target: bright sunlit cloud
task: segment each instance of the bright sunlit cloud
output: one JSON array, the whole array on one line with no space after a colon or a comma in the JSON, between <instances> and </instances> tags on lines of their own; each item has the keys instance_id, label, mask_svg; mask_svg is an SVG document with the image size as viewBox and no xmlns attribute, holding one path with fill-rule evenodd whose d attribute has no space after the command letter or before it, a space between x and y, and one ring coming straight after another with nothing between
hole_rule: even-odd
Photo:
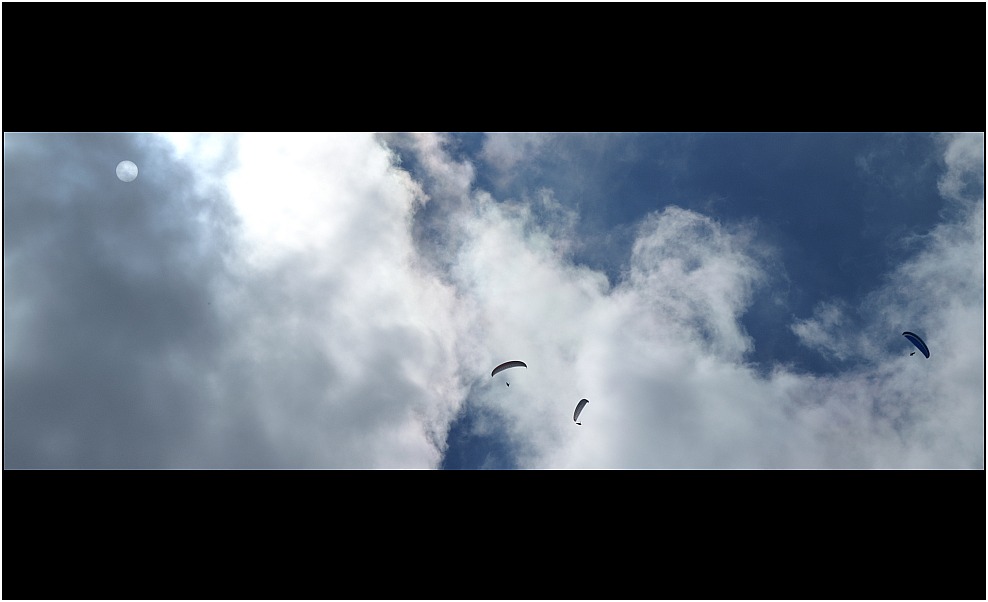
<instances>
[{"instance_id":1,"label":"bright sunlit cloud","mask_svg":"<svg viewBox=\"0 0 988 602\"><path fill-rule=\"evenodd\" d=\"M509 134L470 137L450 134L221 133L153 135L5 134L5 467L439 468L454 458L472 468L984 468L984 135L843 138L831 147L824 135L784 138L784 153L776 136L601 135ZM113 171L123 156L140 166L140 177L123 186ZM926 360L900 334L907 329L922 334L932 351ZM918 159L908 174L891 161L905 144ZM515 358L529 365L490 377L493 366ZM572 412L582 397L590 401L576 426ZM816 192L821 181L847 187ZM849 248L868 250L857 259L845 256Z\"/></svg>"}]
</instances>

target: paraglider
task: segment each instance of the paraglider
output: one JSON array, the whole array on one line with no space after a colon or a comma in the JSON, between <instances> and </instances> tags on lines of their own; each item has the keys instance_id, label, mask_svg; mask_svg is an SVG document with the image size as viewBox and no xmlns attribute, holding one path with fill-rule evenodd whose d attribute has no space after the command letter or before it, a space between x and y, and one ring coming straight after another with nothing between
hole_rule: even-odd
<instances>
[{"instance_id":1,"label":"paraglider","mask_svg":"<svg viewBox=\"0 0 988 602\"><path fill-rule=\"evenodd\" d=\"M919 351L927 358L931 357L929 349L923 340L917 335L911 332L907 331L902 334L905 337L916 346ZM910 354L910 356L915 355L915 351Z\"/></svg>"},{"instance_id":2,"label":"paraglider","mask_svg":"<svg viewBox=\"0 0 988 602\"><path fill-rule=\"evenodd\" d=\"M510 368L519 367L523 367L527 368L527 364L521 361L509 361L499 365L492 370L491 376L492 378L498 373L502 371ZM506 386L510 386L510 383L506 382Z\"/></svg>"},{"instance_id":3,"label":"paraglider","mask_svg":"<svg viewBox=\"0 0 988 602\"><path fill-rule=\"evenodd\" d=\"M581 413L583 409L589 402L587 399L581 399L578 403L575 409L573 419L576 425L582 425L582 422L577 422L578 418Z\"/></svg>"}]
</instances>

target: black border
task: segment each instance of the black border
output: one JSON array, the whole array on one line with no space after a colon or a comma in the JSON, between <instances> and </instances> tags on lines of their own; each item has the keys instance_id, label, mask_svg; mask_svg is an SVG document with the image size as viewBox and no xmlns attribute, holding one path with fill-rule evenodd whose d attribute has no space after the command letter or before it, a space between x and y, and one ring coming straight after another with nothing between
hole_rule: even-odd
<instances>
[{"instance_id":1,"label":"black border","mask_svg":"<svg viewBox=\"0 0 988 602\"><path fill-rule=\"evenodd\" d=\"M985 471L4 471L4 599L984 599ZM448 9L389 5L363 13L240 5L234 14L188 5L128 5L129 28L115 5L58 5L63 30L54 27L44 4L7 4L4 131L985 131L985 9L982 3L804 4L700 4L663 9L566 5L549 11L454 6ZM114 66L131 60L133 72L122 76ZM439 25L452 15L459 31Z\"/></svg>"},{"instance_id":2,"label":"black border","mask_svg":"<svg viewBox=\"0 0 988 602\"><path fill-rule=\"evenodd\" d=\"M60 20L48 19L45 5L17 2L7 6L4 131L690 131L985 131L985 9L982 3L780 3L572 4L543 11L513 4L351 4L344 12L306 4L241 5L232 11L201 11L193 5L132 5L123 13L114 5L59 6Z\"/></svg>"},{"instance_id":3,"label":"black border","mask_svg":"<svg viewBox=\"0 0 988 602\"><path fill-rule=\"evenodd\" d=\"M503 471L314 470L310 471L60 471L4 470L4 599L907 599L984 599L985 474L983 470Z\"/></svg>"}]
</instances>

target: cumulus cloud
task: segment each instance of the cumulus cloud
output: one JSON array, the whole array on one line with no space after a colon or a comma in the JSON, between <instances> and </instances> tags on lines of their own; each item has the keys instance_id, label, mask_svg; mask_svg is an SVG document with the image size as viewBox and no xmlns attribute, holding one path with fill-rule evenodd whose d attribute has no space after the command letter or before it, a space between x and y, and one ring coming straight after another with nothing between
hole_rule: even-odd
<instances>
[{"instance_id":1,"label":"cumulus cloud","mask_svg":"<svg viewBox=\"0 0 988 602\"><path fill-rule=\"evenodd\" d=\"M530 371L510 391L488 386L479 402L494 405L503 413L523 467L707 467L783 465L793 456L778 450L787 444L786 438L766 439L758 433L783 424L784 414L766 403L764 384L740 362L751 341L739 324L738 317L761 277L755 255L743 251L752 242L746 229L733 231L698 213L673 207L649 217L642 223L626 281L612 288L602 273L570 264L552 252L551 236L532 228L526 217L488 202L458 266L457 284L481 301L485 318L484 340L503 357L521 357L529 361ZM574 430L571 419L575 404L584 396L592 402L583 415L592 428Z\"/></svg>"},{"instance_id":2,"label":"cumulus cloud","mask_svg":"<svg viewBox=\"0 0 988 602\"><path fill-rule=\"evenodd\" d=\"M240 325L238 349L249 350L236 359L250 367L249 394L272 439L284 445L302 447L292 461L327 467L436 467L450 416L462 396L456 376L458 364L454 351L456 325L453 292L418 263L409 231L410 214L422 198L405 173L392 168L390 154L368 135L245 135L240 144L241 166L229 176L229 189L246 222L244 248L256 253L237 276L230 303Z\"/></svg>"},{"instance_id":3,"label":"cumulus cloud","mask_svg":"<svg viewBox=\"0 0 988 602\"><path fill-rule=\"evenodd\" d=\"M438 465L449 418L462 396L456 376L454 294L417 263L408 228L411 211L423 200L405 173L392 167L392 156L369 135L245 134L170 146L158 137L29 136L4 138L8 193L5 205L5 444L7 467L265 467L429 468ZM139 163L142 176L128 187L106 177L122 156ZM205 162L195 148L214 149L232 145L232 160Z\"/></svg>"},{"instance_id":4,"label":"cumulus cloud","mask_svg":"<svg viewBox=\"0 0 988 602\"><path fill-rule=\"evenodd\" d=\"M825 298L810 317L795 317L791 329L806 345L839 359L847 367L829 377L802 373L784 365L758 370L747 361L758 342L741 324L756 295L772 294L770 272L779 260L750 227L670 204L637 222L629 254L617 280L573 260L580 247L578 203L545 186L502 199L477 186L475 165L450 155L443 135L255 134L198 137L5 135L4 304L5 467L153 467L434 468L441 464L450 425L462 412L472 412L475 428L504 435L519 466L529 468L763 468L984 467L984 263L983 136L943 137L944 221L909 245L917 250L860 302ZM506 167L544 150L536 139L488 138L481 160ZM932 359L910 357L901 330L921 332L933 351ZM141 176L128 186L114 179L113 166L123 157L139 163ZM491 366L520 358L530 367L511 371L511 388L490 377ZM579 427L571 423L579 399L590 399Z\"/></svg>"},{"instance_id":5,"label":"cumulus cloud","mask_svg":"<svg viewBox=\"0 0 988 602\"><path fill-rule=\"evenodd\" d=\"M849 311L842 299L823 302L813 317L794 321L793 331L810 345L857 364L830 378L797 373L781 365L764 376L744 362L755 341L743 330L740 319L766 278L768 253L745 226L722 224L700 213L673 206L650 215L641 222L624 278L612 286L601 273L574 264L553 249L566 248L566 231L551 232L536 223L534 202L527 211L478 191L457 218L468 233L451 270L455 288L473 300L480 320L475 332L493 352L487 364L516 357L530 362L530 370L510 391L488 386L475 393L475 402L497 407L524 467L691 468L768 468L983 467L983 337L969 337L967 342L945 337L966 322L974 333L983 332L983 262L970 259L983 256L983 198L962 220L943 224L929 234L929 248L892 272L860 308ZM902 324L917 324L920 317L930 330L944 333L945 353L938 364L917 362L903 353ZM948 145L948 170L979 165L955 146ZM591 400L583 429L570 424L573 407L582 396ZM944 181L972 177L964 171ZM960 142L968 151L978 146Z\"/></svg>"}]
</instances>

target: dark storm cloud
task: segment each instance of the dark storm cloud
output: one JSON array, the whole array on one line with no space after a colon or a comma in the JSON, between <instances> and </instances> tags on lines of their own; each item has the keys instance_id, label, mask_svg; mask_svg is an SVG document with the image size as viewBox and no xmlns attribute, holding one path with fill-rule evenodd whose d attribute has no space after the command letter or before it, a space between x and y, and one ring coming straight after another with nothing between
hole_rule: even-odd
<instances>
[{"instance_id":1,"label":"dark storm cloud","mask_svg":"<svg viewBox=\"0 0 988 602\"><path fill-rule=\"evenodd\" d=\"M177 446L195 430L197 412L205 397L193 375L211 362L212 353L224 337L218 308L212 304L212 290L224 266L235 217L221 193L198 194L192 172L174 160L170 146L154 136L110 134L4 134L4 467L126 467L167 465L167 450ZM135 161L141 172L136 180L125 184L115 176L115 166L123 159Z\"/></svg>"}]
</instances>

